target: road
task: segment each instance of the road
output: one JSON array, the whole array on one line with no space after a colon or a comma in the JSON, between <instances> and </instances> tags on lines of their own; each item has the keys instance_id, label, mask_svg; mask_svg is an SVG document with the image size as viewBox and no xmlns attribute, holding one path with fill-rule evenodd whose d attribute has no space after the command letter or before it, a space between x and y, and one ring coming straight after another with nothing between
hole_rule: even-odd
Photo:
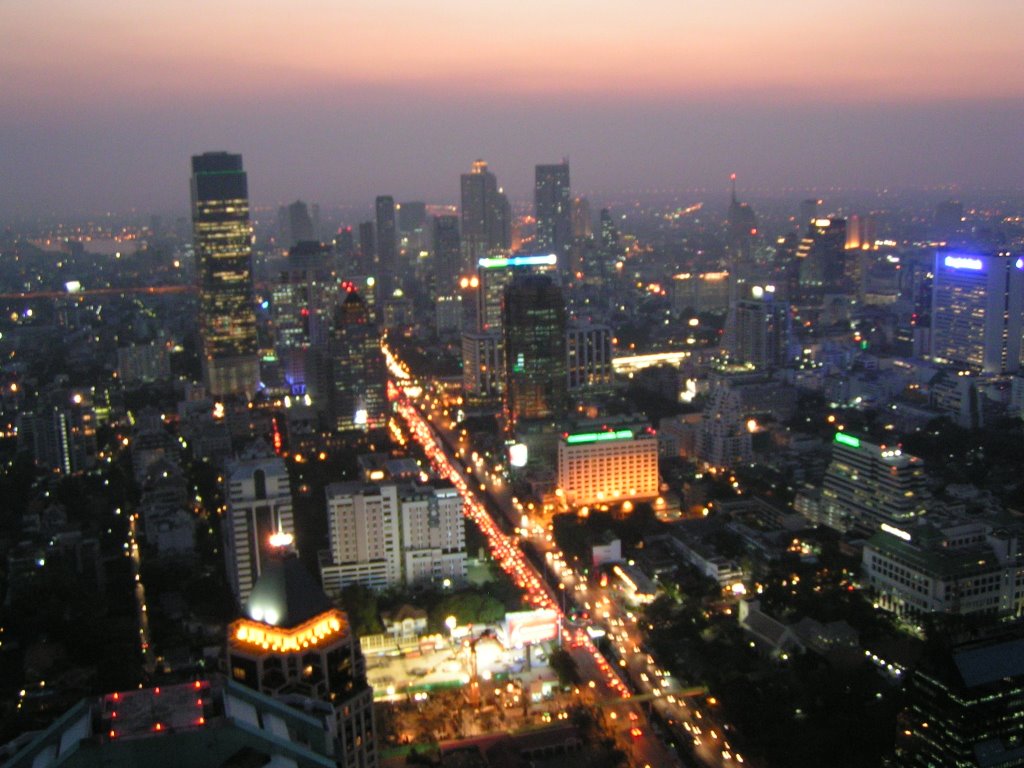
<instances>
[{"instance_id":1,"label":"road","mask_svg":"<svg viewBox=\"0 0 1024 768\"><path fill-rule=\"evenodd\" d=\"M552 587L525 555L518 535L506 534L492 515L492 511L513 521L519 509L518 502L508 493L500 471L494 468L485 476L473 477L448 442L442 439L432 422L438 415L430 413L430 422L421 409L429 410L420 387L412 383L400 363L388 353L389 368L396 379L389 387L391 397L412 438L419 444L438 475L452 482L464 499L466 515L477 524L487 540L492 556L524 592L527 600L532 606L554 610L563 622L562 640L576 662L585 687L597 702L608 701L606 723L612 727L634 766L677 766L681 764L674 751L668 750L651 728L642 704L628 702L633 694L620 675L620 670L603 656L583 629L565 625L563 607L569 585L560 589Z\"/></svg>"},{"instance_id":2,"label":"road","mask_svg":"<svg viewBox=\"0 0 1024 768\"><path fill-rule=\"evenodd\" d=\"M602 681L612 669L627 682L626 688L642 694L663 724L659 738L639 704L609 709L608 725L622 733L635 765L670 765L676 757L668 758L664 742L690 745L692 750L680 750L693 756L699 765L720 768L747 762L728 739L732 728L720 720L716 698L704 696L705 690L685 690L646 649L644 629L638 625L639 609L626 604L622 593L607 586L593 585L574 571L558 548L540 510L526 508L511 492L501 458L486 457L473 450L464 431L458 428L449 415L449 404L440 396L416 385L416 403L408 402L421 428L429 433L436 450L441 450L459 479L460 492L473 494L474 504L492 511L516 530L514 536L502 534L502 544L520 550L526 541L538 551L543 570L538 570L528 558L521 558L547 588L547 595L558 594L557 607L560 615L573 608L589 613L595 626L605 631L613 649L606 660L583 631L572 632L572 642L584 641L585 653L573 652L584 679ZM403 369L392 357L392 371ZM639 728L641 735L636 738L634 728Z\"/></svg>"}]
</instances>

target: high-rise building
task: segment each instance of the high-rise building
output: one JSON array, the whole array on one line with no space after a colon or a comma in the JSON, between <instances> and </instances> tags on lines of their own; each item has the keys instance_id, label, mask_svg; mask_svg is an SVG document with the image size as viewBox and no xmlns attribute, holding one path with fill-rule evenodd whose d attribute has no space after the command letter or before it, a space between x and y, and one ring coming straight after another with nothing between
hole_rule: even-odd
<instances>
[{"instance_id":1,"label":"high-rise building","mask_svg":"<svg viewBox=\"0 0 1024 768\"><path fill-rule=\"evenodd\" d=\"M360 222L358 227L359 245L359 258L358 263L352 266L352 274L376 276L377 247L376 240L376 229L373 221Z\"/></svg>"},{"instance_id":2,"label":"high-rise building","mask_svg":"<svg viewBox=\"0 0 1024 768\"><path fill-rule=\"evenodd\" d=\"M374 768L378 765L373 712L373 692L366 679L366 665L360 645L346 614L333 606L323 591L296 557L278 550L270 557L245 606L245 617L232 622L227 633L227 665L233 681L289 703L299 710L329 712L335 749L329 764L347 768Z\"/></svg>"},{"instance_id":3,"label":"high-rise building","mask_svg":"<svg viewBox=\"0 0 1024 768\"><path fill-rule=\"evenodd\" d=\"M252 273L252 229L249 218L249 206L246 174L242 167L242 156L223 152L212 152L192 157L191 195L194 244L199 285L199 319L204 381L208 392L216 397L232 394L249 395L255 392L259 379L259 367Z\"/></svg>"},{"instance_id":4,"label":"high-rise building","mask_svg":"<svg viewBox=\"0 0 1024 768\"><path fill-rule=\"evenodd\" d=\"M931 314L931 358L976 371L990 373L1016 372L1020 367L1022 330L1024 326L1024 259L1012 257L1008 252L989 255L962 254L939 251L935 256Z\"/></svg>"},{"instance_id":5,"label":"high-rise building","mask_svg":"<svg viewBox=\"0 0 1024 768\"><path fill-rule=\"evenodd\" d=\"M730 270L733 274L734 281L738 280L740 268L747 265L751 262L753 237L757 234L757 220L753 208L747 203L742 203L738 201L736 193L736 174L731 174L731 200L727 215L727 230L730 264Z\"/></svg>"},{"instance_id":6,"label":"high-rise building","mask_svg":"<svg viewBox=\"0 0 1024 768\"><path fill-rule=\"evenodd\" d=\"M566 343L567 365L567 386L570 391L582 390L591 392L607 390L612 386L614 373L612 363L612 332L609 326L597 324L573 322L568 325Z\"/></svg>"},{"instance_id":7,"label":"high-rise building","mask_svg":"<svg viewBox=\"0 0 1024 768\"><path fill-rule=\"evenodd\" d=\"M823 481L821 511L821 523L831 528L844 532L853 528L867 532L877 531L881 525L906 526L926 512L926 479L922 459L904 453L899 446L876 445L846 432L836 432L832 445L832 458Z\"/></svg>"},{"instance_id":8,"label":"high-rise building","mask_svg":"<svg viewBox=\"0 0 1024 768\"><path fill-rule=\"evenodd\" d=\"M567 250L572 238L572 220L569 164L567 160L559 164L551 165L537 165L535 169L535 199L536 237L535 252L540 253L556 253L559 261L559 271L564 274L567 269Z\"/></svg>"},{"instance_id":9,"label":"high-rise building","mask_svg":"<svg viewBox=\"0 0 1024 768\"><path fill-rule=\"evenodd\" d=\"M462 337L463 391L467 406L474 407L500 404L504 387L504 373L503 340L499 333L486 332L484 333L464 333Z\"/></svg>"},{"instance_id":10,"label":"high-rise building","mask_svg":"<svg viewBox=\"0 0 1024 768\"><path fill-rule=\"evenodd\" d=\"M732 362L752 365L760 369L769 369L786 365L791 332L788 303L776 297L776 286L751 286L750 297L735 302L727 324L723 344Z\"/></svg>"},{"instance_id":11,"label":"high-rise building","mask_svg":"<svg viewBox=\"0 0 1024 768\"><path fill-rule=\"evenodd\" d=\"M903 696L905 707L900 718L903 728L897 740L895 765L905 768L986 768L1018 766L1024 762L1021 755L1024 738L1024 641L1019 629L966 643L945 645L941 648L929 648L923 660L909 675Z\"/></svg>"},{"instance_id":12,"label":"high-rise building","mask_svg":"<svg viewBox=\"0 0 1024 768\"><path fill-rule=\"evenodd\" d=\"M462 271L461 243L458 217L451 215L433 217L433 241L432 246L433 262L431 295L436 298L440 296L453 296Z\"/></svg>"},{"instance_id":13,"label":"high-rise building","mask_svg":"<svg viewBox=\"0 0 1024 768\"><path fill-rule=\"evenodd\" d=\"M326 348L333 320L333 309L337 295L330 250L318 242L304 240L290 250L284 269L280 271L272 288L271 317L274 331L275 353L282 364L285 380L293 394L304 394L311 388L313 375L310 353L313 348Z\"/></svg>"},{"instance_id":14,"label":"high-rise building","mask_svg":"<svg viewBox=\"0 0 1024 768\"><path fill-rule=\"evenodd\" d=\"M224 492L227 508L222 524L225 560L229 584L238 603L244 605L272 550L271 537L278 534L294 535L293 505L287 468L282 459L260 450L252 450L227 465L224 472L225 484Z\"/></svg>"},{"instance_id":15,"label":"high-rise building","mask_svg":"<svg viewBox=\"0 0 1024 768\"><path fill-rule=\"evenodd\" d=\"M820 307L827 293L849 293L857 288L845 282L846 268L845 250L846 238L846 220L839 218L818 218L810 222L797 248L794 268L797 274L795 304L807 307Z\"/></svg>"},{"instance_id":16,"label":"high-rise building","mask_svg":"<svg viewBox=\"0 0 1024 768\"><path fill-rule=\"evenodd\" d=\"M374 589L427 584L460 583L465 579L465 532L461 498L452 486L437 487L405 482L386 482L375 484L356 481L332 484L327 487L327 497L330 562L321 565L322 581L327 592L339 592L350 584L359 584Z\"/></svg>"},{"instance_id":17,"label":"high-rise building","mask_svg":"<svg viewBox=\"0 0 1024 768\"><path fill-rule=\"evenodd\" d=\"M659 495L658 442L654 435L643 433L636 436L631 428L618 430L567 434L560 441L558 447L558 483L570 505L577 506L655 498Z\"/></svg>"},{"instance_id":18,"label":"high-rise building","mask_svg":"<svg viewBox=\"0 0 1024 768\"><path fill-rule=\"evenodd\" d=\"M744 464L750 464L753 460L752 436L748 428L743 399L738 387L733 386L727 381L720 381L712 389L703 413L697 440L697 457L703 465L715 468L730 468Z\"/></svg>"},{"instance_id":19,"label":"high-rise building","mask_svg":"<svg viewBox=\"0 0 1024 768\"><path fill-rule=\"evenodd\" d=\"M318 239L307 205L300 200L289 205L287 210L288 222L288 247L293 247L301 242L317 241Z\"/></svg>"},{"instance_id":20,"label":"high-rise building","mask_svg":"<svg viewBox=\"0 0 1024 768\"><path fill-rule=\"evenodd\" d=\"M330 380L328 387L329 395L329 409L333 426L340 431L358 429L365 430L383 426L386 419L387 407L385 388L386 384L386 369L381 348L381 334L366 303L352 285L335 312L334 330L328 345Z\"/></svg>"},{"instance_id":21,"label":"high-rise building","mask_svg":"<svg viewBox=\"0 0 1024 768\"><path fill-rule=\"evenodd\" d=\"M478 304L477 315L480 331L500 333L502 328L502 304L507 286L518 276L534 274L549 274L554 276L558 260L553 253L543 255L523 255L508 257L485 257L478 260L477 265Z\"/></svg>"},{"instance_id":22,"label":"high-rise building","mask_svg":"<svg viewBox=\"0 0 1024 768\"><path fill-rule=\"evenodd\" d=\"M560 288L549 275L520 275L505 290L503 308L504 357L505 363L505 407L507 424L512 429L522 420L563 418L568 405L566 362L566 314L565 301Z\"/></svg>"},{"instance_id":23,"label":"high-rise building","mask_svg":"<svg viewBox=\"0 0 1024 768\"><path fill-rule=\"evenodd\" d=\"M393 196L378 196L375 201L376 225L376 255L375 264L376 270L373 274L377 281L377 294L380 302L390 299L398 282L398 243L396 225L396 209Z\"/></svg>"},{"instance_id":24,"label":"high-rise building","mask_svg":"<svg viewBox=\"0 0 1024 768\"><path fill-rule=\"evenodd\" d=\"M511 215L507 198L499 188L494 174L488 170L486 161L477 160L473 163L471 172L460 176L462 241L465 266L474 265L480 258L509 248L511 237Z\"/></svg>"}]
</instances>

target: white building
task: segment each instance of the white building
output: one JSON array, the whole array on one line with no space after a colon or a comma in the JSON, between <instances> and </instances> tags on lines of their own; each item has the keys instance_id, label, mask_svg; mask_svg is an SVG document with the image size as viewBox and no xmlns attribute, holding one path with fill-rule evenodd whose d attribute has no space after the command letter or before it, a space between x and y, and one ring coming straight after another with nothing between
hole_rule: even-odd
<instances>
[{"instance_id":1,"label":"white building","mask_svg":"<svg viewBox=\"0 0 1024 768\"><path fill-rule=\"evenodd\" d=\"M558 483L570 505L579 506L601 503L613 503L627 500L656 498L659 494L658 443L655 436L644 433L637 435L630 429L620 429L613 431L569 434L560 439L558 447Z\"/></svg>"},{"instance_id":2,"label":"white building","mask_svg":"<svg viewBox=\"0 0 1024 768\"><path fill-rule=\"evenodd\" d=\"M922 460L903 452L898 445L877 445L844 432L837 432L832 443L832 459L825 474L821 495L819 524L844 532L854 527L870 533L876 531L882 523L904 527L926 512L926 478Z\"/></svg>"},{"instance_id":3,"label":"white building","mask_svg":"<svg viewBox=\"0 0 1024 768\"><path fill-rule=\"evenodd\" d=\"M294 535L293 506L288 473L284 460L271 454L264 445L247 453L226 466L224 475L225 495L227 510L222 522L226 568L232 592L241 605L246 601L259 574L270 547L269 538L278 533Z\"/></svg>"},{"instance_id":4,"label":"white building","mask_svg":"<svg viewBox=\"0 0 1024 768\"><path fill-rule=\"evenodd\" d=\"M423 486L407 483L369 484L357 481L329 485L326 491L330 550L330 562L322 562L321 573L325 591L335 593L349 585L359 583L373 590L425 582L442 583L447 579L456 584L465 578L465 533L461 499L454 488Z\"/></svg>"},{"instance_id":5,"label":"white building","mask_svg":"<svg viewBox=\"0 0 1024 768\"><path fill-rule=\"evenodd\" d=\"M863 549L862 576L874 593L874 600L878 607L904 616L915 617L930 613L942 613L960 615L980 614L1009 618L1020 617L1024 608L1024 556L1019 529L1006 527L994 521L976 520L947 520L940 523L923 522L903 528L886 526L869 540Z\"/></svg>"}]
</instances>

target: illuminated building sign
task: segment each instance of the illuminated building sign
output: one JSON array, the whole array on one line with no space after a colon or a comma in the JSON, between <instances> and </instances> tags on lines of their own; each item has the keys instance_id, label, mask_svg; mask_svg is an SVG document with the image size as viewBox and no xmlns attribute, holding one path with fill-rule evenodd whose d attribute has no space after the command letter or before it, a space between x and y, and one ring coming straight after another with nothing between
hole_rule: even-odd
<instances>
[{"instance_id":1,"label":"illuminated building sign","mask_svg":"<svg viewBox=\"0 0 1024 768\"><path fill-rule=\"evenodd\" d=\"M253 651L268 651L276 653L297 652L324 641L347 635L348 625L344 615L339 611L331 609L292 629L279 629L264 623L242 619L232 623L230 630L231 643Z\"/></svg>"},{"instance_id":2,"label":"illuminated building sign","mask_svg":"<svg viewBox=\"0 0 1024 768\"><path fill-rule=\"evenodd\" d=\"M834 439L834 442L854 448L859 448L861 444L859 439L841 432L837 432Z\"/></svg>"},{"instance_id":3,"label":"illuminated building sign","mask_svg":"<svg viewBox=\"0 0 1024 768\"><path fill-rule=\"evenodd\" d=\"M905 541L911 541L911 537L910 533L886 523L882 523L879 528L885 532L895 536Z\"/></svg>"},{"instance_id":4,"label":"illuminated building sign","mask_svg":"<svg viewBox=\"0 0 1024 768\"><path fill-rule=\"evenodd\" d=\"M572 445L606 441L630 439L634 436L632 430L626 429L608 432L581 433L569 435L565 438L567 444Z\"/></svg>"},{"instance_id":5,"label":"illuminated building sign","mask_svg":"<svg viewBox=\"0 0 1024 768\"><path fill-rule=\"evenodd\" d=\"M554 611L547 609L507 613L505 619L505 645L509 648L520 647L528 643L537 643L552 640L558 637L559 620L557 615Z\"/></svg>"},{"instance_id":6,"label":"illuminated building sign","mask_svg":"<svg viewBox=\"0 0 1024 768\"><path fill-rule=\"evenodd\" d=\"M518 256L506 258L480 258L478 262L479 267L487 269L528 266L555 266L557 263L557 254Z\"/></svg>"},{"instance_id":7,"label":"illuminated building sign","mask_svg":"<svg viewBox=\"0 0 1024 768\"><path fill-rule=\"evenodd\" d=\"M965 269L977 271L983 270L984 267L982 259L962 256L946 255L943 262L945 266L955 269Z\"/></svg>"}]
</instances>

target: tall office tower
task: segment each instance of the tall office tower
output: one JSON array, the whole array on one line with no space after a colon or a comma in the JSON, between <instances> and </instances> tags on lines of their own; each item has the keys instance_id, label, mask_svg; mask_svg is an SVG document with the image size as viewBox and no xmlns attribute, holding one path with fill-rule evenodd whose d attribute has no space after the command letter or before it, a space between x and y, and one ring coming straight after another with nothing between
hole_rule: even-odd
<instances>
[{"instance_id":1,"label":"tall office tower","mask_svg":"<svg viewBox=\"0 0 1024 768\"><path fill-rule=\"evenodd\" d=\"M463 390L467 407L476 408L486 406L500 405L504 388L504 375L503 341L501 334L492 332L478 333L471 332L462 334Z\"/></svg>"},{"instance_id":2,"label":"tall office tower","mask_svg":"<svg viewBox=\"0 0 1024 768\"><path fill-rule=\"evenodd\" d=\"M359 262L355 265L354 274L365 275L376 275L375 267L377 259L376 229L373 221L360 222L358 227L359 243Z\"/></svg>"},{"instance_id":3,"label":"tall office tower","mask_svg":"<svg viewBox=\"0 0 1024 768\"><path fill-rule=\"evenodd\" d=\"M477 160L473 163L471 173L460 175L462 243L464 251L464 266L474 265L481 258L494 252L508 249L511 241L511 214L507 199L498 187L495 175L488 170L486 161Z\"/></svg>"},{"instance_id":4,"label":"tall office tower","mask_svg":"<svg viewBox=\"0 0 1024 768\"><path fill-rule=\"evenodd\" d=\"M796 251L797 289L796 305L812 307L821 305L826 294L851 293L856 287L847 284L845 248L846 238L846 220L839 218L818 218L810 223Z\"/></svg>"},{"instance_id":5,"label":"tall office tower","mask_svg":"<svg viewBox=\"0 0 1024 768\"><path fill-rule=\"evenodd\" d=\"M577 197L572 200L571 210L572 232L572 237L585 239L593 236L593 226L589 201L584 197Z\"/></svg>"},{"instance_id":6,"label":"tall office tower","mask_svg":"<svg viewBox=\"0 0 1024 768\"><path fill-rule=\"evenodd\" d=\"M987 373L1001 373L1014 372L1020 369L1021 337L1024 326L1024 260L1005 253L990 255L965 255L940 251L935 255L931 313L931 358Z\"/></svg>"},{"instance_id":7,"label":"tall office tower","mask_svg":"<svg viewBox=\"0 0 1024 768\"><path fill-rule=\"evenodd\" d=\"M731 174L731 200L727 215L727 230L730 264L730 270L733 274L733 280L738 284L739 275L737 274L739 267L749 265L752 259L752 241L757 232L757 220L753 208L747 203L740 203L737 198L736 191L736 174Z\"/></svg>"},{"instance_id":8,"label":"tall office tower","mask_svg":"<svg viewBox=\"0 0 1024 768\"><path fill-rule=\"evenodd\" d=\"M568 268L567 259L567 252L572 236L570 180L569 165L567 159L559 165L537 165L535 169L535 201L536 237L535 252L540 253L556 253L559 260L559 272L565 274Z\"/></svg>"},{"instance_id":9,"label":"tall office tower","mask_svg":"<svg viewBox=\"0 0 1024 768\"><path fill-rule=\"evenodd\" d=\"M523 420L563 418L568 406L566 363L566 311L564 297L560 288L549 275L521 275L506 288L503 307L504 356L505 364L505 412L507 425L513 429Z\"/></svg>"},{"instance_id":10,"label":"tall office tower","mask_svg":"<svg viewBox=\"0 0 1024 768\"><path fill-rule=\"evenodd\" d=\"M899 721L906 726L897 739L895 764L904 768L986 768L998 766L1016 766L1021 764L1021 744L1024 740L1024 699L1020 696L1024 683L1024 641L1019 630L1010 631L960 644L942 643L943 648L929 648L921 662L911 673L905 685L905 707Z\"/></svg>"},{"instance_id":11,"label":"tall office tower","mask_svg":"<svg viewBox=\"0 0 1024 768\"><path fill-rule=\"evenodd\" d=\"M424 227L427 220L425 203L420 201L403 202L397 205L397 223L401 249L412 253L416 253L425 247L424 234Z\"/></svg>"},{"instance_id":12,"label":"tall office tower","mask_svg":"<svg viewBox=\"0 0 1024 768\"><path fill-rule=\"evenodd\" d=\"M599 215L600 223L600 235L602 248L607 251L611 251L617 248L619 243L619 234L611 213L609 208L602 208Z\"/></svg>"},{"instance_id":13,"label":"tall office tower","mask_svg":"<svg viewBox=\"0 0 1024 768\"><path fill-rule=\"evenodd\" d=\"M610 390L613 382L612 351L612 332L609 326L596 324L571 322L567 330L566 348L567 384L569 391L582 390L592 392Z\"/></svg>"},{"instance_id":14,"label":"tall office tower","mask_svg":"<svg viewBox=\"0 0 1024 768\"><path fill-rule=\"evenodd\" d=\"M478 260L477 265L478 331L501 333L502 323L502 304L506 288L517 276L531 274L549 274L554 277L558 261L554 254L523 256L503 257L486 257Z\"/></svg>"},{"instance_id":15,"label":"tall office tower","mask_svg":"<svg viewBox=\"0 0 1024 768\"><path fill-rule=\"evenodd\" d=\"M797 226L798 232L802 234L811 223L818 218L818 207L822 201L814 198L805 199L800 202L797 220Z\"/></svg>"},{"instance_id":16,"label":"tall office tower","mask_svg":"<svg viewBox=\"0 0 1024 768\"><path fill-rule=\"evenodd\" d=\"M222 524L227 575L232 592L240 606L245 603L272 550L271 537L277 534L294 534L293 508L288 472L284 461L265 450L254 448L228 464L224 471L225 485L224 492L227 508Z\"/></svg>"},{"instance_id":17,"label":"tall office tower","mask_svg":"<svg viewBox=\"0 0 1024 768\"><path fill-rule=\"evenodd\" d=\"M252 228L250 224L246 173L242 168L242 157L224 152L213 152L192 157L191 195L194 244L199 285L199 318L204 382L208 392L215 397L233 394L250 395L255 392L259 379L259 367L252 273Z\"/></svg>"},{"instance_id":18,"label":"tall office tower","mask_svg":"<svg viewBox=\"0 0 1024 768\"><path fill-rule=\"evenodd\" d=\"M386 382L386 369L381 346L381 335L366 303L354 287L350 289L336 310L334 328L328 347L331 374L329 410L335 429L342 431L357 429L365 430L383 426L386 420L387 406L385 390Z\"/></svg>"},{"instance_id":19,"label":"tall office tower","mask_svg":"<svg viewBox=\"0 0 1024 768\"><path fill-rule=\"evenodd\" d=\"M462 263L459 221L456 216L446 215L433 217L433 275L431 295L435 297L454 295L460 275Z\"/></svg>"},{"instance_id":20,"label":"tall office tower","mask_svg":"<svg viewBox=\"0 0 1024 768\"><path fill-rule=\"evenodd\" d=\"M340 261L343 271L350 271L354 265L353 261L356 249L354 239L353 230L351 226L339 227L334 239L334 247L336 255Z\"/></svg>"},{"instance_id":21,"label":"tall office tower","mask_svg":"<svg viewBox=\"0 0 1024 768\"><path fill-rule=\"evenodd\" d=\"M360 644L345 612L336 609L296 556L278 550L270 557L245 606L245 616L230 624L227 635L227 664L232 680L262 693L282 700L298 710L309 714L328 711L334 743L333 755L319 764L352 768L374 768L378 765L373 710L373 691L366 680L366 664ZM288 733L283 719L265 716L278 739ZM281 759L270 764L300 765L295 760ZM250 729L258 728L255 711L251 711Z\"/></svg>"},{"instance_id":22,"label":"tall office tower","mask_svg":"<svg viewBox=\"0 0 1024 768\"><path fill-rule=\"evenodd\" d=\"M272 288L271 316L275 338L275 351L282 364L286 381L294 394L305 394L312 383L310 349L325 347L330 334L337 293L330 250L317 241L303 241L291 249L284 269L279 274Z\"/></svg>"},{"instance_id":23,"label":"tall office tower","mask_svg":"<svg viewBox=\"0 0 1024 768\"><path fill-rule=\"evenodd\" d=\"M307 205L300 200L288 205L288 247L293 247L301 242L318 240Z\"/></svg>"},{"instance_id":24,"label":"tall office tower","mask_svg":"<svg viewBox=\"0 0 1024 768\"><path fill-rule=\"evenodd\" d=\"M821 524L843 532L853 528L873 534L882 525L901 527L911 524L926 511L926 477L922 459L903 453L899 446L876 445L844 432L837 432L832 443L832 458L822 485Z\"/></svg>"},{"instance_id":25,"label":"tall office tower","mask_svg":"<svg viewBox=\"0 0 1024 768\"><path fill-rule=\"evenodd\" d=\"M330 593L339 592L350 584L359 584L374 589L430 584L459 583L465 580L465 529L461 498L452 486L435 487L408 483L387 482L374 485L356 481L330 484L326 492L330 555L330 563L321 563L323 587Z\"/></svg>"},{"instance_id":26,"label":"tall office tower","mask_svg":"<svg viewBox=\"0 0 1024 768\"><path fill-rule=\"evenodd\" d=\"M786 365L791 334L789 308L785 301L777 298L775 286L752 286L749 298L735 302L722 343L731 361L743 364L749 364L764 370Z\"/></svg>"},{"instance_id":27,"label":"tall office tower","mask_svg":"<svg viewBox=\"0 0 1024 768\"><path fill-rule=\"evenodd\" d=\"M396 226L396 211L393 196L378 196L375 201L376 223L376 271L372 273L376 279L377 295L380 303L391 298L395 288L399 285L398 272L398 246Z\"/></svg>"}]
</instances>

